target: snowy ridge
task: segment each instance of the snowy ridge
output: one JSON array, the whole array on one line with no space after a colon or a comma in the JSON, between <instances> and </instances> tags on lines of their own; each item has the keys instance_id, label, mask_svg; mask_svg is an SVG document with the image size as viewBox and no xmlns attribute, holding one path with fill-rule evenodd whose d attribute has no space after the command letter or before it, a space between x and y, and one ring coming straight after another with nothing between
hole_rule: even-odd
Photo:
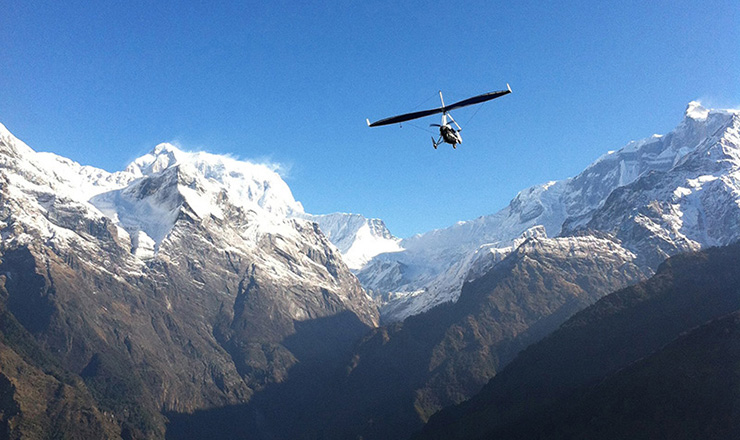
<instances>
[{"instance_id":1,"label":"snowy ridge","mask_svg":"<svg viewBox=\"0 0 740 440\"><path fill-rule=\"evenodd\" d=\"M160 144L151 152L134 161L125 171L113 173L85 166L49 153L36 153L2 127L0 131L0 229L3 239L0 252L26 245L52 249L56 255L69 255L75 262L118 279L136 277L163 265L184 267L193 274L193 284L199 285L199 271L242 271L246 264L252 278L263 287L271 286L278 291L289 321L310 319L343 310L351 310L367 325L377 325L377 309L341 260L340 255L314 222L303 219L303 208L293 197L289 187L271 167L202 152L194 153L184 152L169 144ZM84 252L85 260L72 257ZM210 256L207 260L199 261L205 254Z\"/></svg>"},{"instance_id":2,"label":"snowy ridge","mask_svg":"<svg viewBox=\"0 0 740 440\"><path fill-rule=\"evenodd\" d=\"M318 223L321 229L342 254L345 262L351 270L361 269L369 260L381 253L394 253L402 250L399 244L401 240L393 236L381 219L368 219L358 214L335 213L323 215L305 215L304 218Z\"/></svg>"},{"instance_id":3,"label":"snowy ridge","mask_svg":"<svg viewBox=\"0 0 740 440\"><path fill-rule=\"evenodd\" d=\"M551 237L589 227L615 234L617 225L598 227L591 220L615 190L634 184L650 173L682 174L678 180L685 183L665 190L665 194L653 197L686 197L686 204L681 208L666 209L660 221L638 217L636 221L652 235L668 234L663 241L680 241L681 237L670 231L693 230L689 244L679 246L671 244L661 253L666 256L678 249L690 249L717 243L715 229L726 229L732 224L735 213L722 212L723 226L711 226L705 214L706 205L735 206L738 200L734 184L727 184L728 179L734 181L737 169L733 162L740 150L736 138L738 111L706 109L695 101L687 106L685 117L675 130L663 136L657 135L631 142L619 150L604 154L577 176L568 179L535 186L520 192L507 207L494 214L409 238L401 242L402 252L378 255L357 273L361 281L373 295L391 301L383 307L385 320L400 320L412 314L422 312L442 302L456 300L464 281L473 268L473 275L492 263L483 262L492 255L502 255L514 247L516 239L533 227L542 226L542 233ZM721 183L724 188L711 198L716 202L707 202L708 188ZM698 168L688 178L685 174L687 167ZM631 211L636 206L626 203L620 209ZM696 162L695 157L704 157L703 163ZM638 251L639 246L632 246L629 250ZM705 189L702 193L695 190L700 187ZM711 182L704 176L714 176ZM703 197L702 204L696 201Z\"/></svg>"},{"instance_id":4,"label":"snowy ridge","mask_svg":"<svg viewBox=\"0 0 740 440\"><path fill-rule=\"evenodd\" d=\"M80 236L80 231L92 231L105 220L105 216L86 200L97 194L119 188L134 179L125 173L112 173L86 166L51 153L38 153L15 137L0 123L0 183L2 203L0 207L8 210L0 221L4 249L27 245L33 241L35 236L40 237L49 244L64 247L72 246L87 247L88 243ZM121 228L118 232L127 235Z\"/></svg>"},{"instance_id":5,"label":"snowy ridge","mask_svg":"<svg viewBox=\"0 0 740 440\"><path fill-rule=\"evenodd\" d=\"M289 188L276 172L267 166L238 160L223 156L202 152L191 153L182 151L170 144L160 144L151 152L137 159L124 171L136 180L128 186L95 196L90 200L98 209L128 231L131 236L139 240L146 245L146 251L140 255L149 255L152 243L155 249L170 231L182 210L202 220L211 217L223 219L225 215L224 210L237 208L247 212L252 211L260 213L261 224L267 229L290 216L303 214L302 205L294 199Z\"/></svg>"},{"instance_id":6,"label":"snowy ridge","mask_svg":"<svg viewBox=\"0 0 740 440\"><path fill-rule=\"evenodd\" d=\"M8 176L12 186L46 199L71 200L86 207L87 215L108 217L131 238L134 255L151 257L156 247L169 233L183 209L199 219L224 218L224 209L236 209L259 212L263 232L269 232L271 227L290 216L301 215L303 211L302 205L294 199L289 187L271 167L203 152L191 153L182 151L170 144L160 144L149 153L135 160L123 171L112 173L78 163L51 153L37 153L15 137L3 126L0 132L6 154L0 155L1 167L14 170Z\"/></svg>"},{"instance_id":7,"label":"snowy ridge","mask_svg":"<svg viewBox=\"0 0 740 440\"><path fill-rule=\"evenodd\" d=\"M252 248L266 237L282 237L270 244L288 254L296 254L295 248L304 248L305 233L315 234L305 221L326 221L333 216L319 216L315 219L304 213L302 205L293 198L290 189L273 167L204 152L187 152L167 143L159 144L150 152L135 160L123 171L113 173L80 164L51 153L36 152L0 125L0 171L14 202L24 200L15 211L15 219L48 240L57 240L60 247L68 246L70 240L79 242L79 237L64 224L59 224L56 212L76 206L75 216L85 216L91 223L108 219L116 226L120 241L130 247L131 255L146 261L155 257L161 245L172 233L179 219L189 217L201 222L218 222L236 229L234 240ZM355 220L346 249L350 260L360 264L376 254L397 249L398 239L391 236L381 221L352 216ZM273 269L274 274L287 278L294 276L290 268L282 268L267 255L261 260ZM33 205L43 215L34 215ZM13 240L19 240L21 236L13 235ZM303 271L307 277L312 271Z\"/></svg>"},{"instance_id":8,"label":"snowy ridge","mask_svg":"<svg viewBox=\"0 0 740 440\"><path fill-rule=\"evenodd\" d=\"M128 166L126 171L138 177L156 175L173 168L177 167L181 176L180 189L185 191L186 196L193 196L191 206L203 215L218 214L216 197L222 192L228 197L231 203L246 210L262 210L280 217L286 217L304 212L302 205L294 199L288 186L274 169L267 165L238 160L227 156L201 152L185 152L170 144L164 143L155 147L153 151L137 159Z\"/></svg>"},{"instance_id":9,"label":"snowy ridge","mask_svg":"<svg viewBox=\"0 0 740 440\"><path fill-rule=\"evenodd\" d=\"M110 173L104 170L88 166L83 166L71 160L52 153L36 152L9 132L5 126L0 123L0 141L3 145L0 151L0 165L8 169L12 168L15 172L15 181L28 187L34 186L53 190L57 196L68 198L79 202L85 202L95 195L103 192L122 187L136 178L125 172Z\"/></svg>"},{"instance_id":10,"label":"snowy ridge","mask_svg":"<svg viewBox=\"0 0 740 440\"><path fill-rule=\"evenodd\" d=\"M693 107L692 114L699 114L709 124L719 121L728 121L711 133L696 148L685 155L669 171L646 174L613 194L602 207L595 211L584 227L608 232L623 241L624 245L639 254L645 264L653 267L665 258L678 252L701 249L706 246L726 245L740 238L740 114L730 112L700 111ZM577 230L580 226L566 225L566 233L570 229Z\"/></svg>"}]
</instances>

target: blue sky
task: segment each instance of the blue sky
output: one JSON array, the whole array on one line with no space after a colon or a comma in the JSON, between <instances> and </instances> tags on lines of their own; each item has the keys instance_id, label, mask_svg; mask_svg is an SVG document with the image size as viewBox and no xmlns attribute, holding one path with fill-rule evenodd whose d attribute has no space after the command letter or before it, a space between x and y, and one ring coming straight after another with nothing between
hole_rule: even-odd
<instances>
[{"instance_id":1,"label":"blue sky","mask_svg":"<svg viewBox=\"0 0 740 440\"><path fill-rule=\"evenodd\" d=\"M294 195L310 213L353 212L383 219L394 234L404 237L496 212L525 187L574 175L606 151L619 148L631 140L669 131L680 121L688 101L698 99L711 108L740 106L740 3L735 0L680 1L560 2L350 2L172 2L10 1L3 4L0 23L0 122L34 149L54 152L82 163L116 171L161 142L174 142L187 150L202 150L280 164ZM365 118L373 120L438 104L437 90L442 90L447 102L506 87L510 83L514 93L476 108L461 109L453 114L463 127L463 144L454 151L447 145L432 149L428 124L438 122L437 116L398 126L367 128Z\"/></svg>"}]
</instances>

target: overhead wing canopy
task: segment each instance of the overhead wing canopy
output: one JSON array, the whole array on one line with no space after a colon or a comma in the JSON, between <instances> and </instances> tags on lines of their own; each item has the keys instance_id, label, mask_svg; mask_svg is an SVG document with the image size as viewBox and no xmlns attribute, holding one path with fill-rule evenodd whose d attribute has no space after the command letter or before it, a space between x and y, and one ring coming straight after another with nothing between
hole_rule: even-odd
<instances>
[{"instance_id":1,"label":"overhead wing canopy","mask_svg":"<svg viewBox=\"0 0 740 440\"><path fill-rule=\"evenodd\" d=\"M369 127L388 125L403 122L439 113L445 113L451 110L488 101L505 95L511 93L511 90L507 83L507 90L497 91L487 93L479 95L445 106L433 109L409 113L382 119L372 123L368 122Z\"/></svg>"}]
</instances>

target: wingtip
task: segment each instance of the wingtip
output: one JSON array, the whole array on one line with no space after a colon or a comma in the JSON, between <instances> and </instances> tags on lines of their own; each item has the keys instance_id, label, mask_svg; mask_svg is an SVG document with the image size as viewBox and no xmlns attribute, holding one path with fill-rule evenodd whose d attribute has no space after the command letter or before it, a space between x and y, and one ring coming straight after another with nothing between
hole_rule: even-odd
<instances>
[{"instance_id":1,"label":"wingtip","mask_svg":"<svg viewBox=\"0 0 740 440\"><path fill-rule=\"evenodd\" d=\"M508 82L507 84L507 88L510 93L512 92L511 88Z\"/></svg>"},{"instance_id":2,"label":"wingtip","mask_svg":"<svg viewBox=\"0 0 740 440\"><path fill-rule=\"evenodd\" d=\"M368 118L366 118L366 122L368 126L369 128L371 124L370 123L370 122Z\"/></svg>"}]
</instances>

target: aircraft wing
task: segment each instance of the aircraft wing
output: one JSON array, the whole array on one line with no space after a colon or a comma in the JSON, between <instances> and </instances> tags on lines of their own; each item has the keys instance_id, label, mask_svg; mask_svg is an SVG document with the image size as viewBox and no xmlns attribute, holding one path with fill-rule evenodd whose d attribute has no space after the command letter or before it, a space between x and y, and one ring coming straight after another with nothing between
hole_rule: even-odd
<instances>
[{"instance_id":1,"label":"aircraft wing","mask_svg":"<svg viewBox=\"0 0 740 440\"><path fill-rule=\"evenodd\" d=\"M507 90L497 91L491 92L484 94L479 95L454 103L444 107L441 111L449 111L454 109L485 102L505 95L511 93L511 90L507 83Z\"/></svg>"},{"instance_id":2,"label":"aircraft wing","mask_svg":"<svg viewBox=\"0 0 740 440\"><path fill-rule=\"evenodd\" d=\"M507 90L491 92L485 94L479 95L460 101L447 106L399 115L379 120L375 122L371 123L367 121L369 127L373 127L394 124L420 118L439 113L447 112L454 109L485 102L505 95L511 93L511 90L507 83Z\"/></svg>"},{"instance_id":3,"label":"aircraft wing","mask_svg":"<svg viewBox=\"0 0 740 440\"><path fill-rule=\"evenodd\" d=\"M370 127L388 125L403 122L427 116L434 114L443 112L445 110L442 107L434 109L427 110L404 114L383 119L377 121L372 123L367 122Z\"/></svg>"}]
</instances>

